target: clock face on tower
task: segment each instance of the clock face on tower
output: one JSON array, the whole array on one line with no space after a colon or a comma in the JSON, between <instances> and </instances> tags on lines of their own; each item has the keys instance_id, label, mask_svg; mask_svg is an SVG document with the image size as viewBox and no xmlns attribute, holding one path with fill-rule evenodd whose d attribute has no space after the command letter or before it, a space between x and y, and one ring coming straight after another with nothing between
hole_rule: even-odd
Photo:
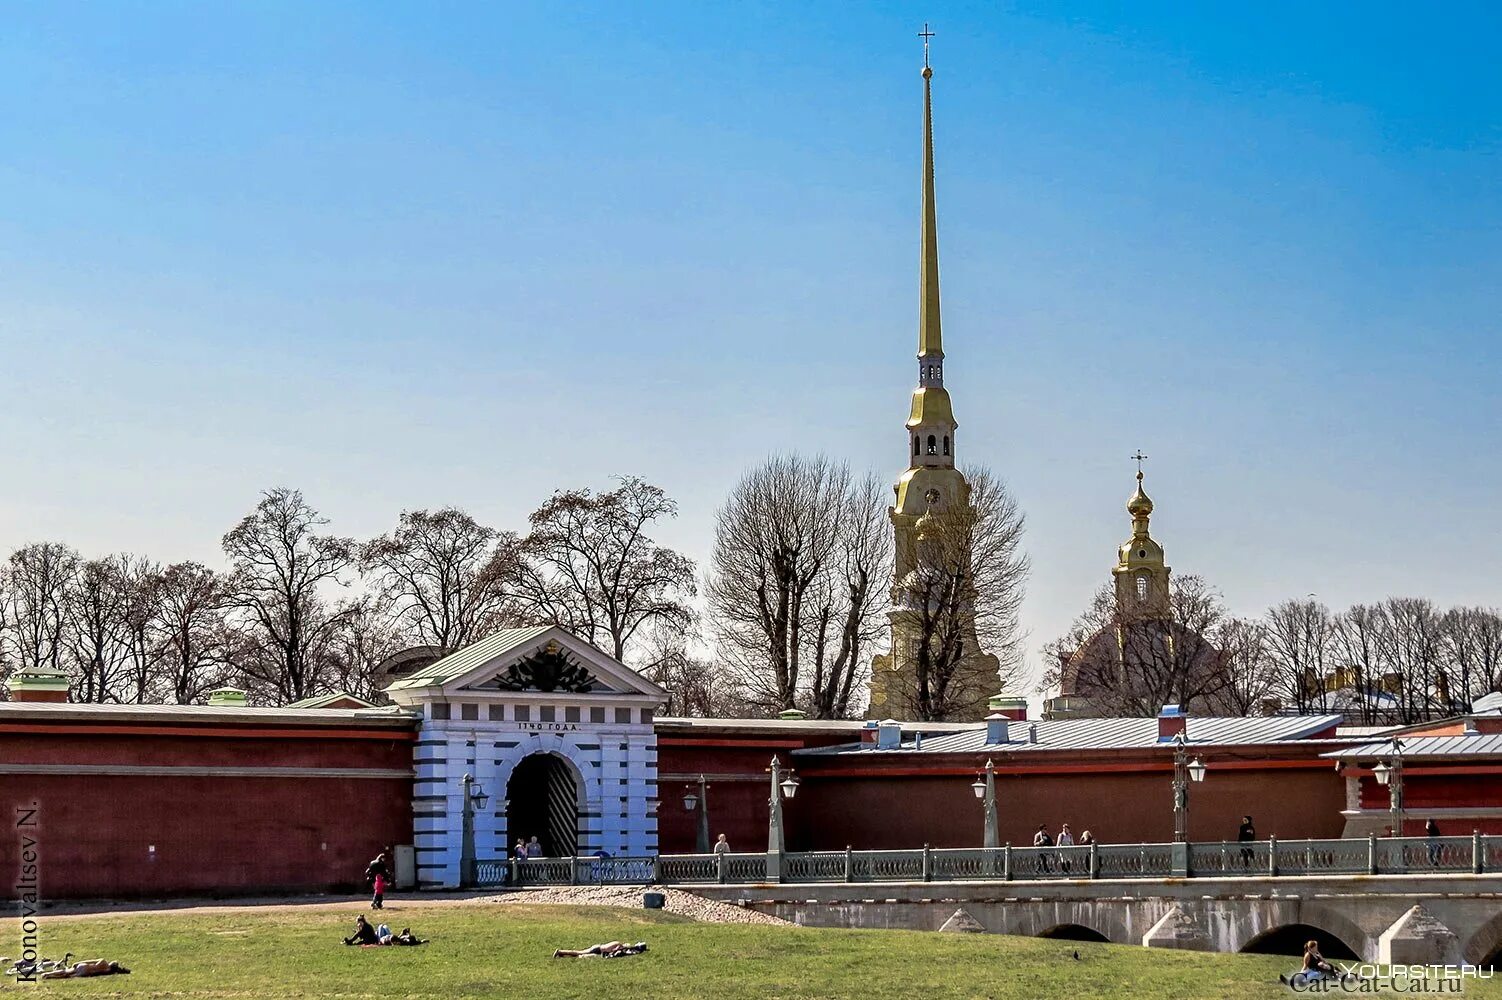
<instances>
[{"instance_id":1,"label":"clock face on tower","mask_svg":"<svg viewBox=\"0 0 1502 1000\"><path fill-rule=\"evenodd\" d=\"M940 492L937 489L931 488L925 492L925 499L928 504L932 506L937 504L941 496Z\"/></svg>"}]
</instances>

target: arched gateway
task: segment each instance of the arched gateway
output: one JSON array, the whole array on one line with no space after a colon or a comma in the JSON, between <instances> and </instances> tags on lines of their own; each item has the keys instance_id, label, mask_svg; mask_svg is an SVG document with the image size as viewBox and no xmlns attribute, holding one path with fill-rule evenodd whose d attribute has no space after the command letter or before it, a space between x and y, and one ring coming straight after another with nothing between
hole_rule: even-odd
<instances>
[{"instance_id":1,"label":"arched gateway","mask_svg":"<svg viewBox=\"0 0 1502 1000\"><path fill-rule=\"evenodd\" d=\"M494 876L516 842L536 836L545 855L649 855L657 852L655 712L667 693L609 655L557 626L504 630L400 678L385 689L394 702L423 716L415 751L413 818L419 884L425 887L452 887Z\"/></svg>"},{"instance_id":2,"label":"arched gateway","mask_svg":"<svg viewBox=\"0 0 1502 1000\"><path fill-rule=\"evenodd\" d=\"M579 783L565 758L549 753L536 753L523 758L512 770L505 789L505 823L514 840L538 839L544 856L558 857L577 855L579 851Z\"/></svg>"}]
</instances>

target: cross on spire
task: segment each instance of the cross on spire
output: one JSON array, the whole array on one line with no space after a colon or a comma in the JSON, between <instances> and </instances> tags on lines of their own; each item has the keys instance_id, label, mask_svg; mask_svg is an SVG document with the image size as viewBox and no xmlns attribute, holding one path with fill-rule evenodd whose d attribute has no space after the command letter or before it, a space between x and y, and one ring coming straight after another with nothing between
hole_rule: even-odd
<instances>
[{"instance_id":1,"label":"cross on spire","mask_svg":"<svg viewBox=\"0 0 1502 1000\"><path fill-rule=\"evenodd\" d=\"M929 40L936 34L929 30L928 22L925 22L923 30L917 35L923 39L924 51L924 67L929 69Z\"/></svg>"},{"instance_id":2,"label":"cross on spire","mask_svg":"<svg viewBox=\"0 0 1502 1000\"><path fill-rule=\"evenodd\" d=\"M1137 462L1137 467L1138 478L1142 479L1142 463L1148 456L1142 453L1140 447L1135 455L1129 457Z\"/></svg>"}]
</instances>

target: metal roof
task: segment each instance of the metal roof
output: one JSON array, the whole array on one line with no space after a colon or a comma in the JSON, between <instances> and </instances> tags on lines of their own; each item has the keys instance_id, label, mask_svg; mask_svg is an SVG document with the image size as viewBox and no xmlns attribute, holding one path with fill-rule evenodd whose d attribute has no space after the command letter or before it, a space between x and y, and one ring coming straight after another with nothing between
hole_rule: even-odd
<instances>
[{"instance_id":1,"label":"metal roof","mask_svg":"<svg viewBox=\"0 0 1502 1000\"><path fill-rule=\"evenodd\" d=\"M1465 735L1401 737L1403 759L1426 757L1471 757L1502 756L1502 733ZM1393 740L1388 739L1377 742L1370 742L1321 755L1344 760L1386 758L1393 754Z\"/></svg>"},{"instance_id":2,"label":"metal roof","mask_svg":"<svg viewBox=\"0 0 1502 1000\"><path fill-rule=\"evenodd\" d=\"M363 709L345 709L195 705L113 704L26 702L0 702L0 719L68 720L157 723L271 723L295 725L328 725L360 723L412 725L418 717L412 713L393 706Z\"/></svg>"},{"instance_id":3,"label":"metal roof","mask_svg":"<svg viewBox=\"0 0 1502 1000\"><path fill-rule=\"evenodd\" d=\"M660 731L674 729L782 733L845 732L855 735L868 725L864 720L838 719L809 719L678 717L663 716L655 718L654 723ZM927 741L929 734L944 734L964 732L974 728L976 723L934 722L901 722L900 727L904 733L923 732Z\"/></svg>"},{"instance_id":4,"label":"metal roof","mask_svg":"<svg viewBox=\"0 0 1502 1000\"><path fill-rule=\"evenodd\" d=\"M349 700L359 703L359 707L375 707L374 703L345 691L333 693L306 698L289 704L286 708L301 709L314 709L327 707L333 702L341 700Z\"/></svg>"},{"instance_id":5,"label":"metal roof","mask_svg":"<svg viewBox=\"0 0 1502 1000\"><path fill-rule=\"evenodd\" d=\"M554 627L549 625L524 628L506 629L462 648L390 684L385 690L399 690L442 685L537 638Z\"/></svg>"},{"instance_id":6,"label":"metal roof","mask_svg":"<svg viewBox=\"0 0 1502 1000\"><path fill-rule=\"evenodd\" d=\"M799 755L880 754L909 753L931 754L1132 749L1166 746L1159 740L1157 718L1089 718L1029 721L1009 721L1007 743L986 743L987 725L971 725L963 732L922 738L921 745L905 737L897 747L878 749L875 744L849 744L796 751ZM1277 743L1306 739L1320 732L1332 731L1342 717L1335 715L1315 716L1221 717L1190 717L1186 724L1186 742L1192 746L1220 746ZM1037 742L1029 742L1029 728L1036 726Z\"/></svg>"}]
</instances>

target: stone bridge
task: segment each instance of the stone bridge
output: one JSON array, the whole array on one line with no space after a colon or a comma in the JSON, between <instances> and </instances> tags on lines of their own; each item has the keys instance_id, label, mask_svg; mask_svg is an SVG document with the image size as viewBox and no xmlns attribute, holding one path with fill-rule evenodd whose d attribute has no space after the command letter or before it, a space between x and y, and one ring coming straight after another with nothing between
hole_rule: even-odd
<instances>
[{"instance_id":1,"label":"stone bridge","mask_svg":"<svg viewBox=\"0 0 1502 1000\"><path fill-rule=\"evenodd\" d=\"M1471 964L1485 967L1502 960L1502 877L1495 875L1409 875L1038 881L684 885L685 889L707 897L741 904L808 926L966 931L1090 940L1209 951L1298 954L1305 939L1320 939L1328 957L1398 964Z\"/></svg>"}]
</instances>

